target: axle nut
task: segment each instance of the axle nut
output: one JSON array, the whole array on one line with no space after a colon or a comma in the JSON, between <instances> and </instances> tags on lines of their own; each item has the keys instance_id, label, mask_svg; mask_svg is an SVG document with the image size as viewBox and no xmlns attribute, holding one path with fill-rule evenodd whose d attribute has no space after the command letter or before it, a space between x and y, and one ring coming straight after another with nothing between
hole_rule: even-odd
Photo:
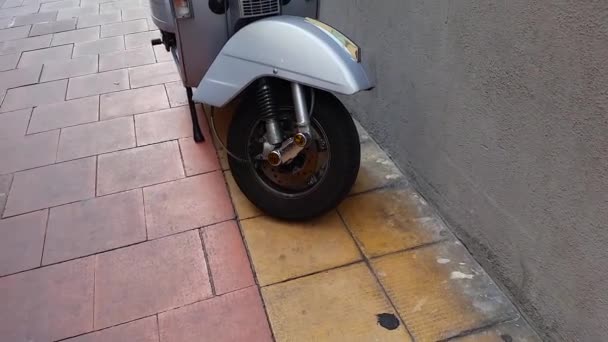
<instances>
[{"instance_id":1,"label":"axle nut","mask_svg":"<svg viewBox=\"0 0 608 342\"><path fill-rule=\"evenodd\" d=\"M305 134L301 133L297 133L294 137L294 141L297 146L302 147L306 146L308 140Z\"/></svg>"},{"instance_id":2,"label":"axle nut","mask_svg":"<svg viewBox=\"0 0 608 342\"><path fill-rule=\"evenodd\" d=\"M276 151L273 151L269 153L267 159L269 163L273 166L277 166L281 164L281 157L280 153Z\"/></svg>"}]
</instances>

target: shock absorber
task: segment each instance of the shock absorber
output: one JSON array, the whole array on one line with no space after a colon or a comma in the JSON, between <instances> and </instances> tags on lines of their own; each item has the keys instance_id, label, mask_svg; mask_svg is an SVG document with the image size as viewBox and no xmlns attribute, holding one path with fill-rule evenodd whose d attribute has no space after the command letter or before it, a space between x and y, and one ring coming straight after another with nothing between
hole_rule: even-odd
<instances>
[{"instance_id":1,"label":"shock absorber","mask_svg":"<svg viewBox=\"0 0 608 342\"><path fill-rule=\"evenodd\" d=\"M266 122L266 138L269 143L273 145L276 145L282 142L282 134L278 120L276 118L278 114L278 107L274 92L273 91L271 82L264 78L263 78L258 81L256 95L258 109L262 117Z\"/></svg>"}]
</instances>

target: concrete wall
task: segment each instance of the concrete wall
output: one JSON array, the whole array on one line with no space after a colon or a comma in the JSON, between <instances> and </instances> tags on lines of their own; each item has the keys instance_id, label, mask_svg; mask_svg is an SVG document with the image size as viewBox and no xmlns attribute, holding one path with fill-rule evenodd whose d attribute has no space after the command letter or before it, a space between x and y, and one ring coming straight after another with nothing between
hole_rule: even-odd
<instances>
[{"instance_id":1,"label":"concrete wall","mask_svg":"<svg viewBox=\"0 0 608 342\"><path fill-rule=\"evenodd\" d=\"M363 55L378 76L378 89L345 101L349 107L373 136L385 147L402 168L414 178L420 190L433 202L478 259L511 294L539 330L550 340L606 341L608 337L608 0L475 0L471 1L389 0L325 0L321 6L321 17L349 35L364 48Z\"/></svg>"}]
</instances>

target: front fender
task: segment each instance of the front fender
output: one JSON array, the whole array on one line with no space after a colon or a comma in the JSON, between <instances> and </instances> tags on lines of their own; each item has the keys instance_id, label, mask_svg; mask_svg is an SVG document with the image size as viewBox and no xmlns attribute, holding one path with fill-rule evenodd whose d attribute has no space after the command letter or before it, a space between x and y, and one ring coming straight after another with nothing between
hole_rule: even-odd
<instances>
[{"instance_id":1,"label":"front fender","mask_svg":"<svg viewBox=\"0 0 608 342\"><path fill-rule=\"evenodd\" d=\"M338 40L305 18L292 16L276 16L255 22L243 28L230 39L214 61L192 96L195 101L218 107L222 107L243 91L252 82L262 77L271 76L325 90L348 95L372 88L373 84L361 63L354 59Z\"/></svg>"}]
</instances>

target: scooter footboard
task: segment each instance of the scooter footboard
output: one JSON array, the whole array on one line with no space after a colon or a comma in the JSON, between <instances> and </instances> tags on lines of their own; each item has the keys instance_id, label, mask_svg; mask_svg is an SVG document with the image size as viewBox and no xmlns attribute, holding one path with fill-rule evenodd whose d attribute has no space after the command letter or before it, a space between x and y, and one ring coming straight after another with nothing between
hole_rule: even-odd
<instances>
[{"instance_id":1,"label":"scooter footboard","mask_svg":"<svg viewBox=\"0 0 608 342\"><path fill-rule=\"evenodd\" d=\"M359 48L336 30L324 24L308 18L289 16L277 16L255 22L243 28L231 38L214 61L194 93L193 100L214 106L221 107L228 103L254 81L262 77L272 76L324 90L348 95L373 88L374 84L360 62Z\"/></svg>"}]
</instances>

